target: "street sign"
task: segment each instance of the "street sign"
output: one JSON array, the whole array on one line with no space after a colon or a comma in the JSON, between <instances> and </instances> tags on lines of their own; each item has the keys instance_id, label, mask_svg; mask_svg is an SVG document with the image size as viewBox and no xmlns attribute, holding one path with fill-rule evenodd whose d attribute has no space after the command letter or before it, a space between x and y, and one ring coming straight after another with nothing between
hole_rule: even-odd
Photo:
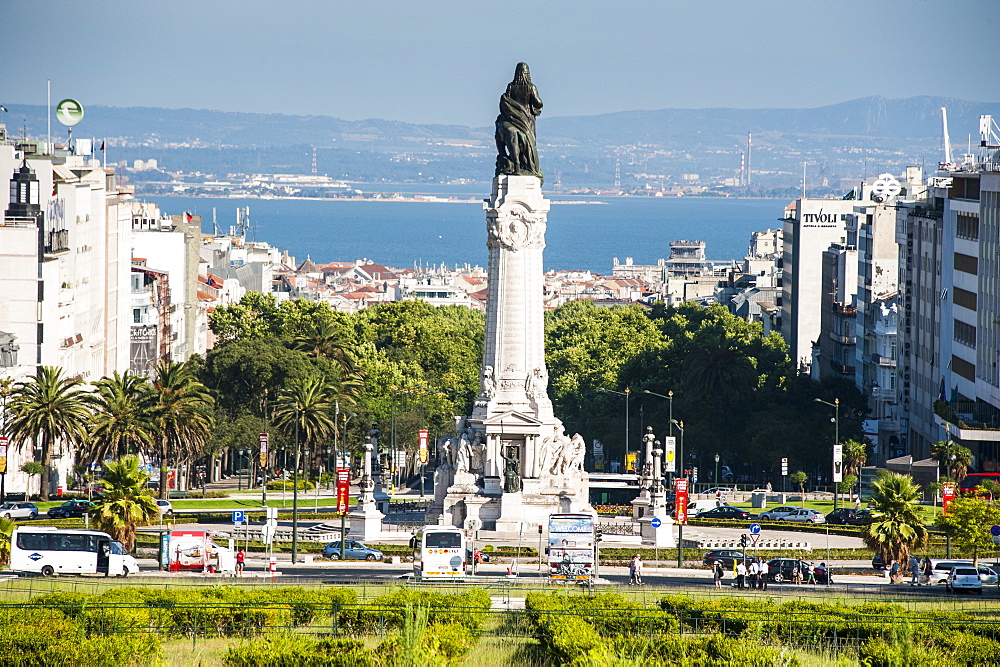
<instances>
[{"instance_id":1,"label":"street sign","mask_svg":"<svg viewBox=\"0 0 1000 667\"><path fill-rule=\"evenodd\" d=\"M693 467L692 472L692 483L697 483L698 479L698 469L697 467Z\"/></svg>"},{"instance_id":2,"label":"street sign","mask_svg":"<svg viewBox=\"0 0 1000 667\"><path fill-rule=\"evenodd\" d=\"M245 512L242 510L234 510L232 513L232 522L235 524L241 523L245 521Z\"/></svg>"},{"instance_id":3,"label":"street sign","mask_svg":"<svg viewBox=\"0 0 1000 667\"><path fill-rule=\"evenodd\" d=\"M781 476L788 476L788 458L781 458Z\"/></svg>"},{"instance_id":4,"label":"street sign","mask_svg":"<svg viewBox=\"0 0 1000 667\"><path fill-rule=\"evenodd\" d=\"M656 517L654 517L651 521L650 523L653 528L659 528L662 524L660 518Z\"/></svg>"},{"instance_id":5,"label":"street sign","mask_svg":"<svg viewBox=\"0 0 1000 667\"><path fill-rule=\"evenodd\" d=\"M465 520L465 526L466 530L473 531L478 531L482 526L482 521L477 517L470 517Z\"/></svg>"},{"instance_id":6,"label":"street sign","mask_svg":"<svg viewBox=\"0 0 1000 667\"><path fill-rule=\"evenodd\" d=\"M751 544L752 546L756 546L757 542L761 535L752 533L750 536Z\"/></svg>"},{"instance_id":7,"label":"street sign","mask_svg":"<svg viewBox=\"0 0 1000 667\"><path fill-rule=\"evenodd\" d=\"M992 538L993 543L997 545L1000 545L1000 535L993 535Z\"/></svg>"},{"instance_id":8,"label":"street sign","mask_svg":"<svg viewBox=\"0 0 1000 667\"><path fill-rule=\"evenodd\" d=\"M759 535L761 531L761 527L759 524L755 523L749 527L749 531L751 535Z\"/></svg>"},{"instance_id":9,"label":"street sign","mask_svg":"<svg viewBox=\"0 0 1000 667\"><path fill-rule=\"evenodd\" d=\"M1000 536L1000 525L993 525L990 529L990 533L995 537Z\"/></svg>"}]
</instances>

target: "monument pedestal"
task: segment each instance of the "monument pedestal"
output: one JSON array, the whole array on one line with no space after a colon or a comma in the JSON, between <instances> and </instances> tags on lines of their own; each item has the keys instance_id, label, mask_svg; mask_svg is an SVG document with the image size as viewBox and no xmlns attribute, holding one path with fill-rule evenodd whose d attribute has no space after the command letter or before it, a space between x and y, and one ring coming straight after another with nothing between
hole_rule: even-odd
<instances>
[{"instance_id":1,"label":"monument pedestal","mask_svg":"<svg viewBox=\"0 0 1000 667\"><path fill-rule=\"evenodd\" d=\"M385 517L383 513L379 511L373 499L360 502L348 516L350 524L349 538L364 541L380 539L382 535L382 523Z\"/></svg>"},{"instance_id":2,"label":"monument pedestal","mask_svg":"<svg viewBox=\"0 0 1000 667\"><path fill-rule=\"evenodd\" d=\"M643 546L648 546L658 548L675 548L677 544L673 534L675 521L663 512L662 515L657 517L652 515L646 516L639 520L641 536ZM660 527L653 527L652 522L654 518L658 518L660 521Z\"/></svg>"}]
</instances>

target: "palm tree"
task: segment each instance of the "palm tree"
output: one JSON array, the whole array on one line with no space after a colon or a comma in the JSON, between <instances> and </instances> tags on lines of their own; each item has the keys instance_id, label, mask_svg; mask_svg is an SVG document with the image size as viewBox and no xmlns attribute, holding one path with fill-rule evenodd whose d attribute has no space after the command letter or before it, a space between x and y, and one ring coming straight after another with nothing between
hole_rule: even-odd
<instances>
[{"instance_id":1,"label":"palm tree","mask_svg":"<svg viewBox=\"0 0 1000 667\"><path fill-rule=\"evenodd\" d=\"M867 444L853 440L846 440L843 444L843 460L846 473L852 475L859 476L861 467L863 467L867 460Z\"/></svg>"},{"instance_id":2,"label":"palm tree","mask_svg":"<svg viewBox=\"0 0 1000 667\"><path fill-rule=\"evenodd\" d=\"M317 317L304 324L302 331L296 335L293 341L293 347L317 357L325 357L334 361L345 375L355 373L355 360L349 343L341 336L332 322L323 318Z\"/></svg>"},{"instance_id":3,"label":"palm tree","mask_svg":"<svg viewBox=\"0 0 1000 667\"><path fill-rule=\"evenodd\" d=\"M931 456L938 462L939 466L945 468L948 477L952 482L959 483L966 475L969 467L972 463L972 454L971 450L951 440L945 440L931 446Z\"/></svg>"},{"instance_id":4,"label":"palm tree","mask_svg":"<svg viewBox=\"0 0 1000 667\"><path fill-rule=\"evenodd\" d=\"M104 491L101 501L89 511L97 529L108 533L113 538L122 542L129 551L134 547L136 527L147 524L158 515L158 507L153 498L143 493L149 476L140 470L138 456L128 455L116 461L111 461L104 464Z\"/></svg>"},{"instance_id":5,"label":"palm tree","mask_svg":"<svg viewBox=\"0 0 1000 667\"><path fill-rule=\"evenodd\" d=\"M95 383L96 393L86 397L94 410L92 418L90 438L81 452L81 459L87 462L98 462L106 458L150 450L155 440L155 422L154 417L155 397L147 378L125 371L122 375L116 371L113 376L103 378Z\"/></svg>"},{"instance_id":6,"label":"palm tree","mask_svg":"<svg viewBox=\"0 0 1000 667\"><path fill-rule=\"evenodd\" d=\"M40 494L46 500L50 494L50 477L49 473L54 455L61 454L63 448L81 444L86 438L86 428L90 415L80 381L64 376L61 369L49 366L41 366L28 382L19 382L12 391L8 411L11 417L6 427L14 445L21 447L30 442L34 450L41 450L41 464L46 468L41 477Z\"/></svg>"},{"instance_id":7,"label":"palm tree","mask_svg":"<svg viewBox=\"0 0 1000 667\"><path fill-rule=\"evenodd\" d=\"M167 474L169 462L193 458L205 447L212 428L214 400L205 386L197 380L189 362L177 363L170 361L160 361L155 365L152 387L153 392L154 438L151 451L160 458L160 498L165 499L169 497Z\"/></svg>"},{"instance_id":8,"label":"palm tree","mask_svg":"<svg viewBox=\"0 0 1000 667\"><path fill-rule=\"evenodd\" d=\"M862 535L866 545L878 552L886 564L895 559L904 568L911 550L925 546L928 540L928 532L922 519L917 512L916 503L919 493L919 488L909 476L887 472L880 475L873 483L873 492L869 503L874 511L874 521L865 528Z\"/></svg>"}]
</instances>

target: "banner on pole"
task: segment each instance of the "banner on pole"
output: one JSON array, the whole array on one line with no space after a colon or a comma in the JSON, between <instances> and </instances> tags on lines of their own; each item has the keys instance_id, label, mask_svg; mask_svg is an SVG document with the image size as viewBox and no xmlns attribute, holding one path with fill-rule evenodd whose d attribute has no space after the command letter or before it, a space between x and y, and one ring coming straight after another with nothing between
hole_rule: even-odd
<instances>
[{"instance_id":1,"label":"banner on pole","mask_svg":"<svg viewBox=\"0 0 1000 667\"><path fill-rule=\"evenodd\" d=\"M676 471L676 437L666 437L664 440L664 472L673 473Z\"/></svg>"},{"instance_id":2,"label":"banner on pole","mask_svg":"<svg viewBox=\"0 0 1000 667\"><path fill-rule=\"evenodd\" d=\"M259 463L262 468L266 468L267 466L268 445L269 437L267 433L260 433L259 438L260 447L259 454Z\"/></svg>"},{"instance_id":3,"label":"banner on pole","mask_svg":"<svg viewBox=\"0 0 1000 667\"><path fill-rule=\"evenodd\" d=\"M942 483L942 514L947 514L948 507L955 497L955 490L956 484L952 482Z\"/></svg>"},{"instance_id":4,"label":"banner on pole","mask_svg":"<svg viewBox=\"0 0 1000 667\"><path fill-rule=\"evenodd\" d=\"M833 446L833 480L835 483L839 483L843 481L843 445L838 443Z\"/></svg>"},{"instance_id":5,"label":"banner on pole","mask_svg":"<svg viewBox=\"0 0 1000 667\"><path fill-rule=\"evenodd\" d=\"M350 487L350 468L341 467L337 469L337 511L341 513L346 513L349 509Z\"/></svg>"},{"instance_id":6,"label":"banner on pole","mask_svg":"<svg viewBox=\"0 0 1000 667\"><path fill-rule=\"evenodd\" d=\"M428 430L421 430L418 432L419 436L419 462L422 464L426 464L428 460Z\"/></svg>"},{"instance_id":7,"label":"banner on pole","mask_svg":"<svg viewBox=\"0 0 1000 667\"><path fill-rule=\"evenodd\" d=\"M677 523L685 524L687 520L688 492L688 481L685 477L675 480L675 519Z\"/></svg>"},{"instance_id":8,"label":"banner on pole","mask_svg":"<svg viewBox=\"0 0 1000 667\"><path fill-rule=\"evenodd\" d=\"M9 441L7 437L0 437L0 474L6 474L7 470L7 457L8 443Z\"/></svg>"}]
</instances>

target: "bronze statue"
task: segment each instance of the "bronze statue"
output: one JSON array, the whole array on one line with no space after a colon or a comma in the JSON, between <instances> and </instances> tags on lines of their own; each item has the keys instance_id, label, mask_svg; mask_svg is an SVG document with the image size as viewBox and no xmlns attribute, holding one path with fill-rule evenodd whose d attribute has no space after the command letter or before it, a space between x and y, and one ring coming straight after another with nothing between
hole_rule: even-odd
<instances>
[{"instance_id":1,"label":"bronze statue","mask_svg":"<svg viewBox=\"0 0 1000 667\"><path fill-rule=\"evenodd\" d=\"M500 99L500 113L497 118L495 136L498 152L495 175L505 174L512 175L531 175L543 180L543 176L539 162L536 143L535 118L541 113L542 105L537 89L531 82L529 69L526 63L520 62L516 67L513 81L509 83L505 92Z\"/></svg>"},{"instance_id":2,"label":"bronze statue","mask_svg":"<svg viewBox=\"0 0 1000 667\"><path fill-rule=\"evenodd\" d=\"M502 456L505 462L504 479L504 483L503 492L516 493L521 491L520 465L518 447L507 447Z\"/></svg>"}]
</instances>

